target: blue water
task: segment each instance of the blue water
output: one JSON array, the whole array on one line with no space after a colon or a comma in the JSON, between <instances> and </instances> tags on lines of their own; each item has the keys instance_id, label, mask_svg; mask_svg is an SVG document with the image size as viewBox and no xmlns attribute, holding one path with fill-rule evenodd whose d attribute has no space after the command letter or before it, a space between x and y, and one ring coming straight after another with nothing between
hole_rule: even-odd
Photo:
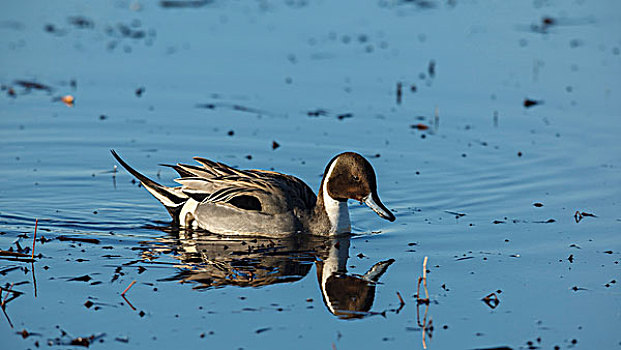
<instances>
[{"instance_id":1,"label":"blue water","mask_svg":"<svg viewBox=\"0 0 621 350\"><path fill-rule=\"evenodd\" d=\"M483 3L467 1L287 2L207 2L198 7L166 8L159 2L5 2L0 7L0 249L29 252L36 217L39 221L36 253L43 255L33 264L0 258L0 286L24 293L6 303L0 326L1 348L68 347L78 337L90 337L94 348L169 348L173 346L258 349L277 348L386 348L473 349L505 346L515 349L620 348L621 317L619 260L621 255L619 200L621 196L621 6L615 1L550 1ZM376 168L381 199L398 217L394 224L380 219L367 208L350 202L354 236L336 249L333 241L242 242L210 237L186 237L168 229L166 211L123 170L113 171L112 147L145 175L171 186L176 175L158 163L190 162L197 155L244 168L273 169L298 176L317 190L325 164L336 154L349 149L365 155ZM374 264L394 259L376 284L357 290L373 301L351 319L335 311L318 275L338 250L342 283L355 285ZM417 321L416 285L427 255L429 307L421 303ZM60 236L98 239L99 244L58 240ZM494 292L501 302L493 309L481 299ZM18 81L38 82L51 89L23 88ZM69 94L76 99L72 108L54 99ZM575 211L595 214L576 222ZM137 281L123 299L120 294L133 280ZM542 102L526 109L524 99ZM402 85L401 104L397 100L397 83ZM418 123L430 127L424 131L410 127ZM88 274L88 282L68 280Z\"/></svg>"}]
</instances>

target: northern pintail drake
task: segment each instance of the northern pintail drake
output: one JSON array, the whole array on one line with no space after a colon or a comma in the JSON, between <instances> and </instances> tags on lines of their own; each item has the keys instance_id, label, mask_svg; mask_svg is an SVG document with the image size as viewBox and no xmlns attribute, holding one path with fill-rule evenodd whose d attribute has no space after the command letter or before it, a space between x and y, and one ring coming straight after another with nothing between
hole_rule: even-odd
<instances>
[{"instance_id":1,"label":"northern pintail drake","mask_svg":"<svg viewBox=\"0 0 621 350\"><path fill-rule=\"evenodd\" d=\"M239 170L223 164L198 157L194 158L201 166L182 164L170 165L181 177L174 180L182 186L169 187L158 184L132 168L112 149L112 154L125 169L139 180L148 191L163 204L171 215L175 224L188 228L200 228L213 233L232 235L284 236L299 233L308 233L318 235L334 235L351 232L351 226L347 200L353 199L364 203L381 217L392 222L396 218L383 204L378 196L375 171L369 162L361 155L353 152L347 152L337 155L328 163L317 195L301 180L293 176L265 170Z\"/></svg>"}]
</instances>

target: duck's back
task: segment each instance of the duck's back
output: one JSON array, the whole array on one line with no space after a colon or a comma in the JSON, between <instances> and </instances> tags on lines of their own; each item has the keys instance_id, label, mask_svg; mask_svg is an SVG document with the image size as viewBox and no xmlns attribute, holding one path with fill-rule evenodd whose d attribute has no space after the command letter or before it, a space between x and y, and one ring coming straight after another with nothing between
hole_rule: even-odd
<instances>
[{"instance_id":1,"label":"duck's back","mask_svg":"<svg viewBox=\"0 0 621 350\"><path fill-rule=\"evenodd\" d=\"M279 236L307 230L307 220L316 203L316 196L307 184L296 177L270 171L258 170L242 170L234 169L220 163L209 163L201 158L199 162L204 166L194 169L181 165L181 178L176 181L183 185L181 190L194 200L186 205L192 206L188 211L199 227L214 232L228 234L249 234Z\"/></svg>"}]
</instances>

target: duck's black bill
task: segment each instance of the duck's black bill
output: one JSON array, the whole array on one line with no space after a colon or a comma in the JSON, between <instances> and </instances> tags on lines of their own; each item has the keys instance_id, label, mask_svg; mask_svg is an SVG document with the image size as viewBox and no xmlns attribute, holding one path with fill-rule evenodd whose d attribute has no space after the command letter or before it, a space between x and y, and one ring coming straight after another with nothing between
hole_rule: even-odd
<instances>
[{"instance_id":1,"label":"duck's black bill","mask_svg":"<svg viewBox=\"0 0 621 350\"><path fill-rule=\"evenodd\" d=\"M375 212L382 218L392 222L396 219L395 217L383 204L376 193L372 193L363 200L365 204Z\"/></svg>"}]
</instances>

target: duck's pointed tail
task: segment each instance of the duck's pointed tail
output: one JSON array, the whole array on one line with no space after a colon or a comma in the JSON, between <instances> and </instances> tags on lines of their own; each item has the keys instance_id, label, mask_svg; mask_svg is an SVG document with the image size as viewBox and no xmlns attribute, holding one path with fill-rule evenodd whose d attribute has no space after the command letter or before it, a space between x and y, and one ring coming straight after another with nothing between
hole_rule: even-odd
<instances>
[{"instance_id":1,"label":"duck's pointed tail","mask_svg":"<svg viewBox=\"0 0 621 350\"><path fill-rule=\"evenodd\" d=\"M164 186L161 185L143 175L129 165L117 154L115 150L110 150L115 159L131 174L138 179L147 190L159 201L164 205L172 217L175 223L178 223L179 215L184 203L188 200L187 196L173 188Z\"/></svg>"}]
</instances>

